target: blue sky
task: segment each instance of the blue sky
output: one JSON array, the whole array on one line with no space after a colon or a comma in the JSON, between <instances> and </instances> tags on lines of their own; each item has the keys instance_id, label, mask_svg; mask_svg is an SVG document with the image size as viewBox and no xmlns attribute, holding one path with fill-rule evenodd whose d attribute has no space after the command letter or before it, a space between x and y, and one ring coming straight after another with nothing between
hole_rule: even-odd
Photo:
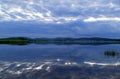
<instances>
[{"instance_id":1,"label":"blue sky","mask_svg":"<svg viewBox=\"0 0 120 79\"><path fill-rule=\"evenodd\" d=\"M37 37L119 37L120 35L120 1L118 0L15 0L0 0L0 37L13 37L18 36Z\"/></svg>"}]
</instances>

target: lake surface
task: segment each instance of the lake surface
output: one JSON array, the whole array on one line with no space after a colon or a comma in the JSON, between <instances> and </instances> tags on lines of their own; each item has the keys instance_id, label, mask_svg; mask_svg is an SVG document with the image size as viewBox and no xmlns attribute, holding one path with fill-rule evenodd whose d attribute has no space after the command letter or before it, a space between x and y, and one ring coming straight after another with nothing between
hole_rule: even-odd
<instances>
[{"instance_id":1,"label":"lake surface","mask_svg":"<svg viewBox=\"0 0 120 79\"><path fill-rule=\"evenodd\" d=\"M20 45L22 46L16 45L0 45L0 79L119 79L120 77L120 62L120 46L119 44L103 45L65 45L45 44L38 44L40 45L35 44L31 44L29 45ZM118 52L118 54L116 55L105 55L105 53L104 52L108 50L113 50Z\"/></svg>"}]
</instances>

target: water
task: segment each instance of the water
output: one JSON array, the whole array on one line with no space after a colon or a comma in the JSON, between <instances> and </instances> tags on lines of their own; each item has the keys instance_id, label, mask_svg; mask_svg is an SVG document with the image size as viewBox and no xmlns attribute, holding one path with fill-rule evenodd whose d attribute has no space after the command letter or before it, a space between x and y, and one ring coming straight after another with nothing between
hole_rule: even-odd
<instances>
[{"instance_id":1,"label":"water","mask_svg":"<svg viewBox=\"0 0 120 79\"><path fill-rule=\"evenodd\" d=\"M97 79L111 79L109 78L115 79L119 79L120 71L119 65L120 59L120 53L119 55L120 50L120 46L119 44L103 45L58 45L50 44L40 45L32 44L30 45L25 45L21 46L17 45L0 45L0 79ZM118 54L113 56L111 55L105 55L105 53L104 52L108 50L113 50L118 52Z\"/></svg>"}]
</instances>

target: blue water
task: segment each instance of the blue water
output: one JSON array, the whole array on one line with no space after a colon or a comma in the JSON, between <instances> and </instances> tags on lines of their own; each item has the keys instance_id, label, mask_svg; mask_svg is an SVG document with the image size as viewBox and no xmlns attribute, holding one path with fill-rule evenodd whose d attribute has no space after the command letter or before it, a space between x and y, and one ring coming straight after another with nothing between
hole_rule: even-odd
<instances>
[{"instance_id":1,"label":"blue water","mask_svg":"<svg viewBox=\"0 0 120 79\"><path fill-rule=\"evenodd\" d=\"M120 59L120 46L119 44L103 45L65 45L43 44L32 44L28 45L0 45L0 79L97 79L110 79L111 77L114 79L119 79L120 71L119 65ZM105 55L105 53L104 52L108 50L113 50L119 53L113 56L111 55ZM92 62L96 64L92 65L91 64ZM116 64L117 62L117 66Z\"/></svg>"},{"instance_id":2,"label":"blue water","mask_svg":"<svg viewBox=\"0 0 120 79\"><path fill-rule=\"evenodd\" d=\"M33 61L31 62L35 61L35 62L39 61L48 60L61 59L73 61L80 63L82 63L86 61L91 61L103 63L103 62L107 63L111 63L119 61L119 57L120 57L119 55L114 57L110 56L109 58L109 56L105 56L104 53L105 51L110 50L118 51L119 53L120 49L120 45L56 45L52 44L44 45L38 45L33 44L29 45L25 45L21 46L15 45L0 45L0 61L23 61L28 62Z\"/></svg>"}]
</instances>

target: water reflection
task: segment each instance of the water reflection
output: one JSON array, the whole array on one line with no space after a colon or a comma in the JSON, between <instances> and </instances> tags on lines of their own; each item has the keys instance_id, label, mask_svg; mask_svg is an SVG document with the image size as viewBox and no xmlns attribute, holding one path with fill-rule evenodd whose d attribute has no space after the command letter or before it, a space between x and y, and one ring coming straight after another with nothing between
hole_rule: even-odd
<instances>
[{"instance_id":1,"label":"water reflection","mask_svg":"<svg viewBox=\"0 0 120 79\"><path fill-rule=\"evenodd\" d=\"M32 44L30 45L19 46L15 45L0 45L0 79L97 79L108 79L112 78L115 79L119 79L120 71L120 67L119 69L120 64L119 61L120 63L119 57L120 45L102 45L98 46L90 45L56 45L52 44L44 45L38 45ZM111 49L113 50L108 50Z\"/></svg>"}]
</instances>

